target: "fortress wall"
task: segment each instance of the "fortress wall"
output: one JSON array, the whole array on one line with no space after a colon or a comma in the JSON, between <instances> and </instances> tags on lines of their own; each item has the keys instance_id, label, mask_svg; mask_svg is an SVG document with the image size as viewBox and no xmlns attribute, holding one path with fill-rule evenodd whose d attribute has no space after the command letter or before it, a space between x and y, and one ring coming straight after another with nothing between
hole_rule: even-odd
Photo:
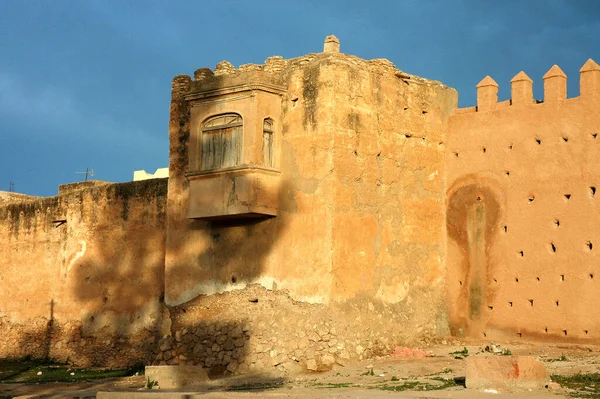
<instances>
[{"instance_id":1,"label":"fortress wall","mask_svg":"<svg viewBox=\"0 0 600 399\"><path fill-rule=\"evenodd\" d=\"M162 340L157 364L199 364L213 368L231 368L241 372L265 365L297 364L324 367L350 359L389 353L395 345L432 338L448 328L443 303L445 245L444 176L445 122L456 106L456 92L440 84L398 71L388 60L367 61L340 53L323 53L287 60L273 56L263 65L247 65L237 69L223 61L214 71L199 69L193 78L178 75L173 82L170 133L171 139L166 268L166 302L175 309L186 309L173 320L173 337ZM282 96L279 144L281 177L278 192L278 214L274 218L245 221L205 221L185 218L190 199L187 178L191 137L199 124L184 96L199 90L217 90L259 80L287 88ZM226 101L214 103L216 112L233 112ZM317 329L323 330L299 348L296 343ZM240 338L240 328L246 341L238 351L230 343ZM251 314L245 310L250 299L260 304ZM254 123L251 115L244 115L245 123ZM204 338L214 332L213 343ZM267 289L250 288L251 283ZM252 298L245 293L257 291Z\"/></svg>"},{"instance_id":2,"label":"fortress wall","mask_svg":"<svg viewBox=\"0 0 600 399\"><path fill-rule=\"evenodd\" d=\"M120 184L83 184L63 185L58 196L11 203L0 207L0 282L2 286L0 293L0 357L16 357L30 355L40 358L50 357L62 361L68 360L81 364L121 365L134 363L152 355L154 339L160 335L163 312L162 298L165 230L166 179Z\"/></svg>"},{"instance_id":3,"label":"fortress wall","mask_svg":"<svg viewBox=\"0 0 600 399\"><path fill-rule=\"evenodd\" d=\"M481 337L500 336L572 341L600 341L600 321L596 314L599 295L600 204L597 191L600 187L600 112L600 68L590 60L581 70L581 93L579 97L566 98L566 77L556 65L544 77L544 103L534 102L531 92L532 80L521 71L512 81L512 100L503 106L497 103L497 85L489 76L478 85L478 106L450 117L446 158L448 178L447 205L448 255L448 303L452 333Z\"/></svg>"}]
</instances>

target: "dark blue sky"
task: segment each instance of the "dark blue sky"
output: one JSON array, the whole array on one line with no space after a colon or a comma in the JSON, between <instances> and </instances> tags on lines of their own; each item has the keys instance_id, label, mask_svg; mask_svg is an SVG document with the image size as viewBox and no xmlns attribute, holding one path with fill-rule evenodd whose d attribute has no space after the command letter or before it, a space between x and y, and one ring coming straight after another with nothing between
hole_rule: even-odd
<instances>
[{"instance_id":1,"label":"dark blue sky","mask_svg":"<svg viewBox=\"0 0 600 399\"><path fill-rule=\"evenodd\" d=\"M46 1L0 0L0 190L8 190L10 181L14 182L16 191L36 195L54 195L59 184L83 179L76 173L88 167L96 171L95 179L114 181L130 181L136 169L154 170L168 165L168 118L171 78L180 73L192 74L199 67L214 67L217 62L227 60L238 66L245 63L260 63L273 54L288 58L321 51L324 37L333 33L340 39L342 52L366 58L388 58L401 70L438 80L459 90L460 106L475 105L475 84L489 73L500 85L500 100L509 99L509 80L522 69L533 79L536 98L542 98L542 75L555 63L569 76L569 97L578 95L578 70L589 57L600 63L600 0L405 0L361 1L357 0L247 1L208 0L178 1L126 0Z\"/></svg>"}]
</instances>

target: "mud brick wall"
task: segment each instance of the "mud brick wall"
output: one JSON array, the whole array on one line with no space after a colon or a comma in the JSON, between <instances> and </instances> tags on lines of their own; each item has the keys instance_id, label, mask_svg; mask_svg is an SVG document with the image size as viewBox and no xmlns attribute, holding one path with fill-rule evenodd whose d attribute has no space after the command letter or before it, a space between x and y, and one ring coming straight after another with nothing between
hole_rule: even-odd
<instances>
[{"instance_id":1,"label":"mud brick wall","mask_svg":"<svg viewBox=\"0 0 600 399\"><path fill-rule=\"evenodd\" d=\"M522 71L511 82L513 99L502 102L497 101L498 84L488 76L478 86L478 107L459 110L449 121L447 163L448 300L451 328L454 334L481 337L502 337L575 342L600 341L600 320L597 316L600 294L600 174L600 67L590 59L581 70L579 97L567 98L565 74L555 65L544 77L544 101L534 101L532 94L532 80Z\"/></svg>"},{"instance_id":2,"label":"mud brick wall","mask_svg":"<svg viewBox=\"0 0 600 399\"><path fill-rule=\"evenodd\" d=\"M0 357L18 357L30 355L36 358L50 358L85 365L93 364L114 366L131 364L153 358L156 348L155 341L162 336L163 310L163 284L165 233L166 178L139 182L115 184L77 184L61 186L60 195L54 197L24 200L0 206L0 335Z\"/></svg>"}]
</instances>

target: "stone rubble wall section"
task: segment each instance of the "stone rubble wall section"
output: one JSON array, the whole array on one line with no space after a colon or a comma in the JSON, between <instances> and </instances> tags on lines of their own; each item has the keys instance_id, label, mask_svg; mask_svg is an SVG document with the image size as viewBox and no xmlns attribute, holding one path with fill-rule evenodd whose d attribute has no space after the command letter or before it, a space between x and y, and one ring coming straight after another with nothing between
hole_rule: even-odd
<instances>
[{"instance_id":1,"label":"stone rubble wall section","mask_svg":"<svg viewBox=\"0 0 600 399\"><path fill-rule=\"evenodd\" d=\"M401 316L391 307L369 303L365 305L347 306L343 309L334 306L314 305L292 301L284 292L267 290L258 286L250 286L243 290L199 298L177 309L171 308L173 323L172 335L164 336L158 343L159 351L152 365L199 365L216 373L228 372L235 374L276 369L285 372L301 368L313 371L324 371L362 359L389 355L395 346L407 343L424 344L434 338L417 341L407 338L407 332L401 331L393 321Z\"/></svg>"}]
</instances>

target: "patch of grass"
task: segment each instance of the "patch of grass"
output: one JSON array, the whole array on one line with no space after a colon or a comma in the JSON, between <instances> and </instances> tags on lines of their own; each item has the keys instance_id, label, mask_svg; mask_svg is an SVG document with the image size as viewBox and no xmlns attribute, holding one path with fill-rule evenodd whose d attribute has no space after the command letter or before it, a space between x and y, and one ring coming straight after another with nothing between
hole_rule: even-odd
<instances>
[{"instance_id":1,"label":"patch of grass","mask_svg":"<svg viewBox=\"0 0 600 399\"><path fill-rule=\"evenodd\" d=\"M73 367L63 364L45 362L38 360L25 359L0 360L0 381L4 383L38 383L61 382L75 382L108 378L115 378L133 375L136 371L132 368L128 369L79 368Z\"/></svg>"},{"instance_id":2,"label":"patch of grass","mask_svg":"<svg viewBox=\"0 0 600 399\"><path fill-rule=\"evenodd\" d=\"M548 362L552 362L567 361L568 359L564 354L560 354L562 355L558 358L552 359L547 359L544 361Z\"/></svg>"},{"instance_id":3,"label":"patch of grass","mask_svg":"<svg viewBox=\"0 0 600 399\"><path fill-rule=\"evenodd\" d=\"M503 349L502 354L504 356L511 356L512 354L512 352L508 349Z\"/></svg>"},{"instance_id":4,"label":"patch of grass","mask_svg":"<svg viewBox=\"0 0 600 399\"><path fill-rule=\"evenodd\" d=\"M443 374L449 374L453 372L454 371L450 368L446 368L438 372L425 375L423 376L425 377L438 376L436 375Z\"/></svg>"},{"instance_id":5,"label":"patch of grass","mask_svg":"<svg viewBox=\"0 0 600 399\"><path fill-rule=\"evenodd\" d=\"M452 352L450 354L452 355L466 357L469 355L469 352L467 348L465 347L462 349L464 350Z\"/></svg>"},{"instance_id":6,"label":"patch of grass","mask_svg":"<svg viewBox=\"0 0 600 399\"><path fill-rule=\"evenodd\" d=\"M314 385L315 387L324 389L331 388L350 388L354 386L352 383L322 383L320 384L316 384Z\"/></svg>"},{"instance_id":7,"label":"patch of grass","mask_svg":"<svg viewBox=\"0 0 600 399\"><path fill-rule=\"evenodd\" d=\"M398 392L401 391L411 390L418 386L420 382L416 381L409 381L411 382L406 382L400 385L395 385L381 384L371 388L375 389L379 389L382 390Z\"/></svg>"},{"instance_id":8,"label":"patch of grass","mask_svg":"<svg viewBox=\"0 0 600 399\"><path fill-rule=\"evenodd\" d=\"M395 377L397 376L392 376L391 379L391 381L399 381L399 378Z\"/></svg>"},{"instance_id":9,"label":"patch of grass","mask_svg":"<svg viewBox=\"0 0 600 399\"><path fill-rule=\"evenodd\" d=\"M429 379L430 381L434 381L438 383L432 383L428 381L406 381L401 384L396 385L386 384L379 384L369 388L397 392L410 390L413 391L431 391L447 389L447 388L454 387L458 385L454 379L447 379L440 377L434 377Z\"/></svg>"},{"instance_id":10,"label":"patch of grass","mask_svg":"<svg viewBox=\"0 0 600 399\"><path fill-rule=\"evenodd\" d=\"M578 373L572 376L554 375L551 376L552 381L559 383L562 386L575 391L570 393L570 396L581 398L600 398L600 373L588 373L586 374Z\"/></svg>"}]
</instances>

